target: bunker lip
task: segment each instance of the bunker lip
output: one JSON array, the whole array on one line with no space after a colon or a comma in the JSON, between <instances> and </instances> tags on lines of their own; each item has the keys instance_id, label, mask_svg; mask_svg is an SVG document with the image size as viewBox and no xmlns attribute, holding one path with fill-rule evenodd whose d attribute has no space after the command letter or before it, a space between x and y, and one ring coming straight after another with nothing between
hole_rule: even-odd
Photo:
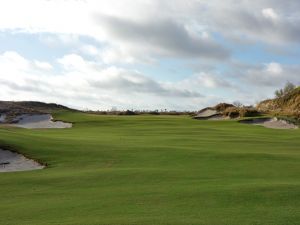
<instances>
[{"instance_id":1,"label":"bunker lip","mask_svg":"<svg viewBox=\"0 0 300 225\"><path fill-rule=\"evenodd\" d=\"M72 127L72 123L68 123L61 121L54 121L52 115L50 114L24 114L19 116L18 116L14 119L13 123L9 124L11 126L20 127L30 129L46 129L50 128L57 129L71 128Z\"/></svg>"},{"instance_id":2,"label":"bunker lip","mask_svg":"<svg viewBox=\"0 0 300 225\"><path fill-rule=\"evenodd\" d=\"M247 124L265 126L263 127L274 129L296 129L300 128L296 125L288 122L288 121L274 117L275 118L262 118L246 119L238 121L241 123Z\"/></svg>"},{"instance_id":3,"label":"bunker lip","mask_svg":"<svg viewBox=\"0 0 300 225\"><path fill-rule=\"evenodd\" d=\"M24 155L12 150L7 150L1 147L0 150L0 173L7 172L12 172L29 171L42 169L46 167L46 166L32 159L30 159L24 156Z\"/></svg>"},{"instance_id":4,"label":"bunker lip","mask_svg":"<svg viewBox=\"0 0 300 225\"><path fill-rule=\"evenodd\" d=\"M212 116L206 119L209 120L216 120L214 121L223 120L231 120L233 119L228 116L218 115L214 115L216 116Z\"/></svg>"}]
</instances>

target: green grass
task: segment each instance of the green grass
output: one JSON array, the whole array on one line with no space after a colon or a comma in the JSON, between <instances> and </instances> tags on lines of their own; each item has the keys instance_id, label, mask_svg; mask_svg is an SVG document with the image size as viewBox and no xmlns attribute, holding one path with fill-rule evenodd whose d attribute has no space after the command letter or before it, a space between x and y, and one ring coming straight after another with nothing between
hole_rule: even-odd
<instances>
[{"instance_id":1,"label":"green grass","mask_svg":"<svg viewBox=\"0 0 300 225\"><path fill-rule=\"evenodd\" d=\"M273 130L262 127L243 124L233 121L197 121L184 116L102 116L73 113L59 113L54 118L74 122L74 128L59 130L29 130L18 128L0 128L0 145L10 146L34 158L50 164L48 169L28 172L0 173L0 225L173 225L298 225L300 220L300 130Z\"/></svg>"}]
</instances>

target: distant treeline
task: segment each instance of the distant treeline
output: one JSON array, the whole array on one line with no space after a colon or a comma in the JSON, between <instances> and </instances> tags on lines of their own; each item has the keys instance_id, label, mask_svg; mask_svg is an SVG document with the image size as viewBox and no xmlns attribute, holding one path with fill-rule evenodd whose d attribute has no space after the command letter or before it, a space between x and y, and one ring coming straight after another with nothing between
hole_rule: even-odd
<instances>
[{"instance_id":1,"label":"distant treeline","mask_svg":"<svg viewBox=\"0 0 300 225\"><path fill-rule=\"evenodd\" d=\"M196 115L197 112L195 111L174 111L160 110L162 111L156 110L152 110L154 111L148 110L127 110L119 111L121 110L116 110L98 111L87 110L83 112L100 115L187 115L192 116Z\"/></svg>"}]
</instances>

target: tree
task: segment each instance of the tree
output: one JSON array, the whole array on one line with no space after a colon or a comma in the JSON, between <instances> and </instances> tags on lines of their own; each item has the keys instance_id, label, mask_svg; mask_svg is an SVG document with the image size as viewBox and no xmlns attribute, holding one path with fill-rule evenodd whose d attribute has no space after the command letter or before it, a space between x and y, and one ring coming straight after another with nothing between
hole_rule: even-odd
<instances>
[{"instance_id":1,"label":"tree","mask_svg":"<svg viewBox=\"0 0 300 225\"><path fill-rule=\"evenodd\" d=\"M233 104L234 106L239 108L243 107L243 104L239 101L234 101Z\"/></svg>"},{"instance_id":2,"label":"tree","mask_svg":"<svg viewBox=\"0 0 300 225\"><path fill-rule=\"evenodd\" d=\"M284 93L287 94L293 91L294 89L295 91L296 86L292 83L291 82L287 82L284 88Z\"/></svg>"},{"instance_id":3,"label":"tree","mask_svg":"<svg viewBox=\"0 0 300 225\"><path fill-rule=\"evenodd\" d=\"M291 82L287 82L284 87L283 89L276 90L275 92L275 96L278 98L282 97L294 90L295 90L296 86L292 83Z\"/></svg>"}]
</instances>

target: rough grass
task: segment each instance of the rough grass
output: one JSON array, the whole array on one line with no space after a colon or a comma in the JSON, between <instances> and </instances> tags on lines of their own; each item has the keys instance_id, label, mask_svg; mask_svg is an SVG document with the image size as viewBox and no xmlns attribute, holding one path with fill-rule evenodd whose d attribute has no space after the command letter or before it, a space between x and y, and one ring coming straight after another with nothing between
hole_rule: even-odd
<instances>
[{"instance_id":1,"label":"rough grass","mask_svg":"<svg viewBox=\"0 0 300 225\"><path fill-rule=\"evenodd\" d=\"M56 115L56 119L75 122L74 128L62 130L27 130L19 128L0 128L0 144L10 146L32 157L48 163L49 167L42 171L23 172L0 174L0 225L7 225L126 225L291 225L300 224L300 194L300 130L274 130L261 127L242 124L235 121L197 121L184 116L101 116L76 113L61 113Z\"/></svg>"},{"instance_id":2,"label":"rough grass","mask_svg":"<svg viewBox=\"0 0 300 225\"><path fill-rule=\"evenodd\" d=\"M287 116L291 117L291 116L299 120L300 120L300 87L297 87L292 91L288 93L283 96L278 98L265 100L258 104L257 109L260 111L274 114L275 115Z\"/></svg>"}]
</instances>

